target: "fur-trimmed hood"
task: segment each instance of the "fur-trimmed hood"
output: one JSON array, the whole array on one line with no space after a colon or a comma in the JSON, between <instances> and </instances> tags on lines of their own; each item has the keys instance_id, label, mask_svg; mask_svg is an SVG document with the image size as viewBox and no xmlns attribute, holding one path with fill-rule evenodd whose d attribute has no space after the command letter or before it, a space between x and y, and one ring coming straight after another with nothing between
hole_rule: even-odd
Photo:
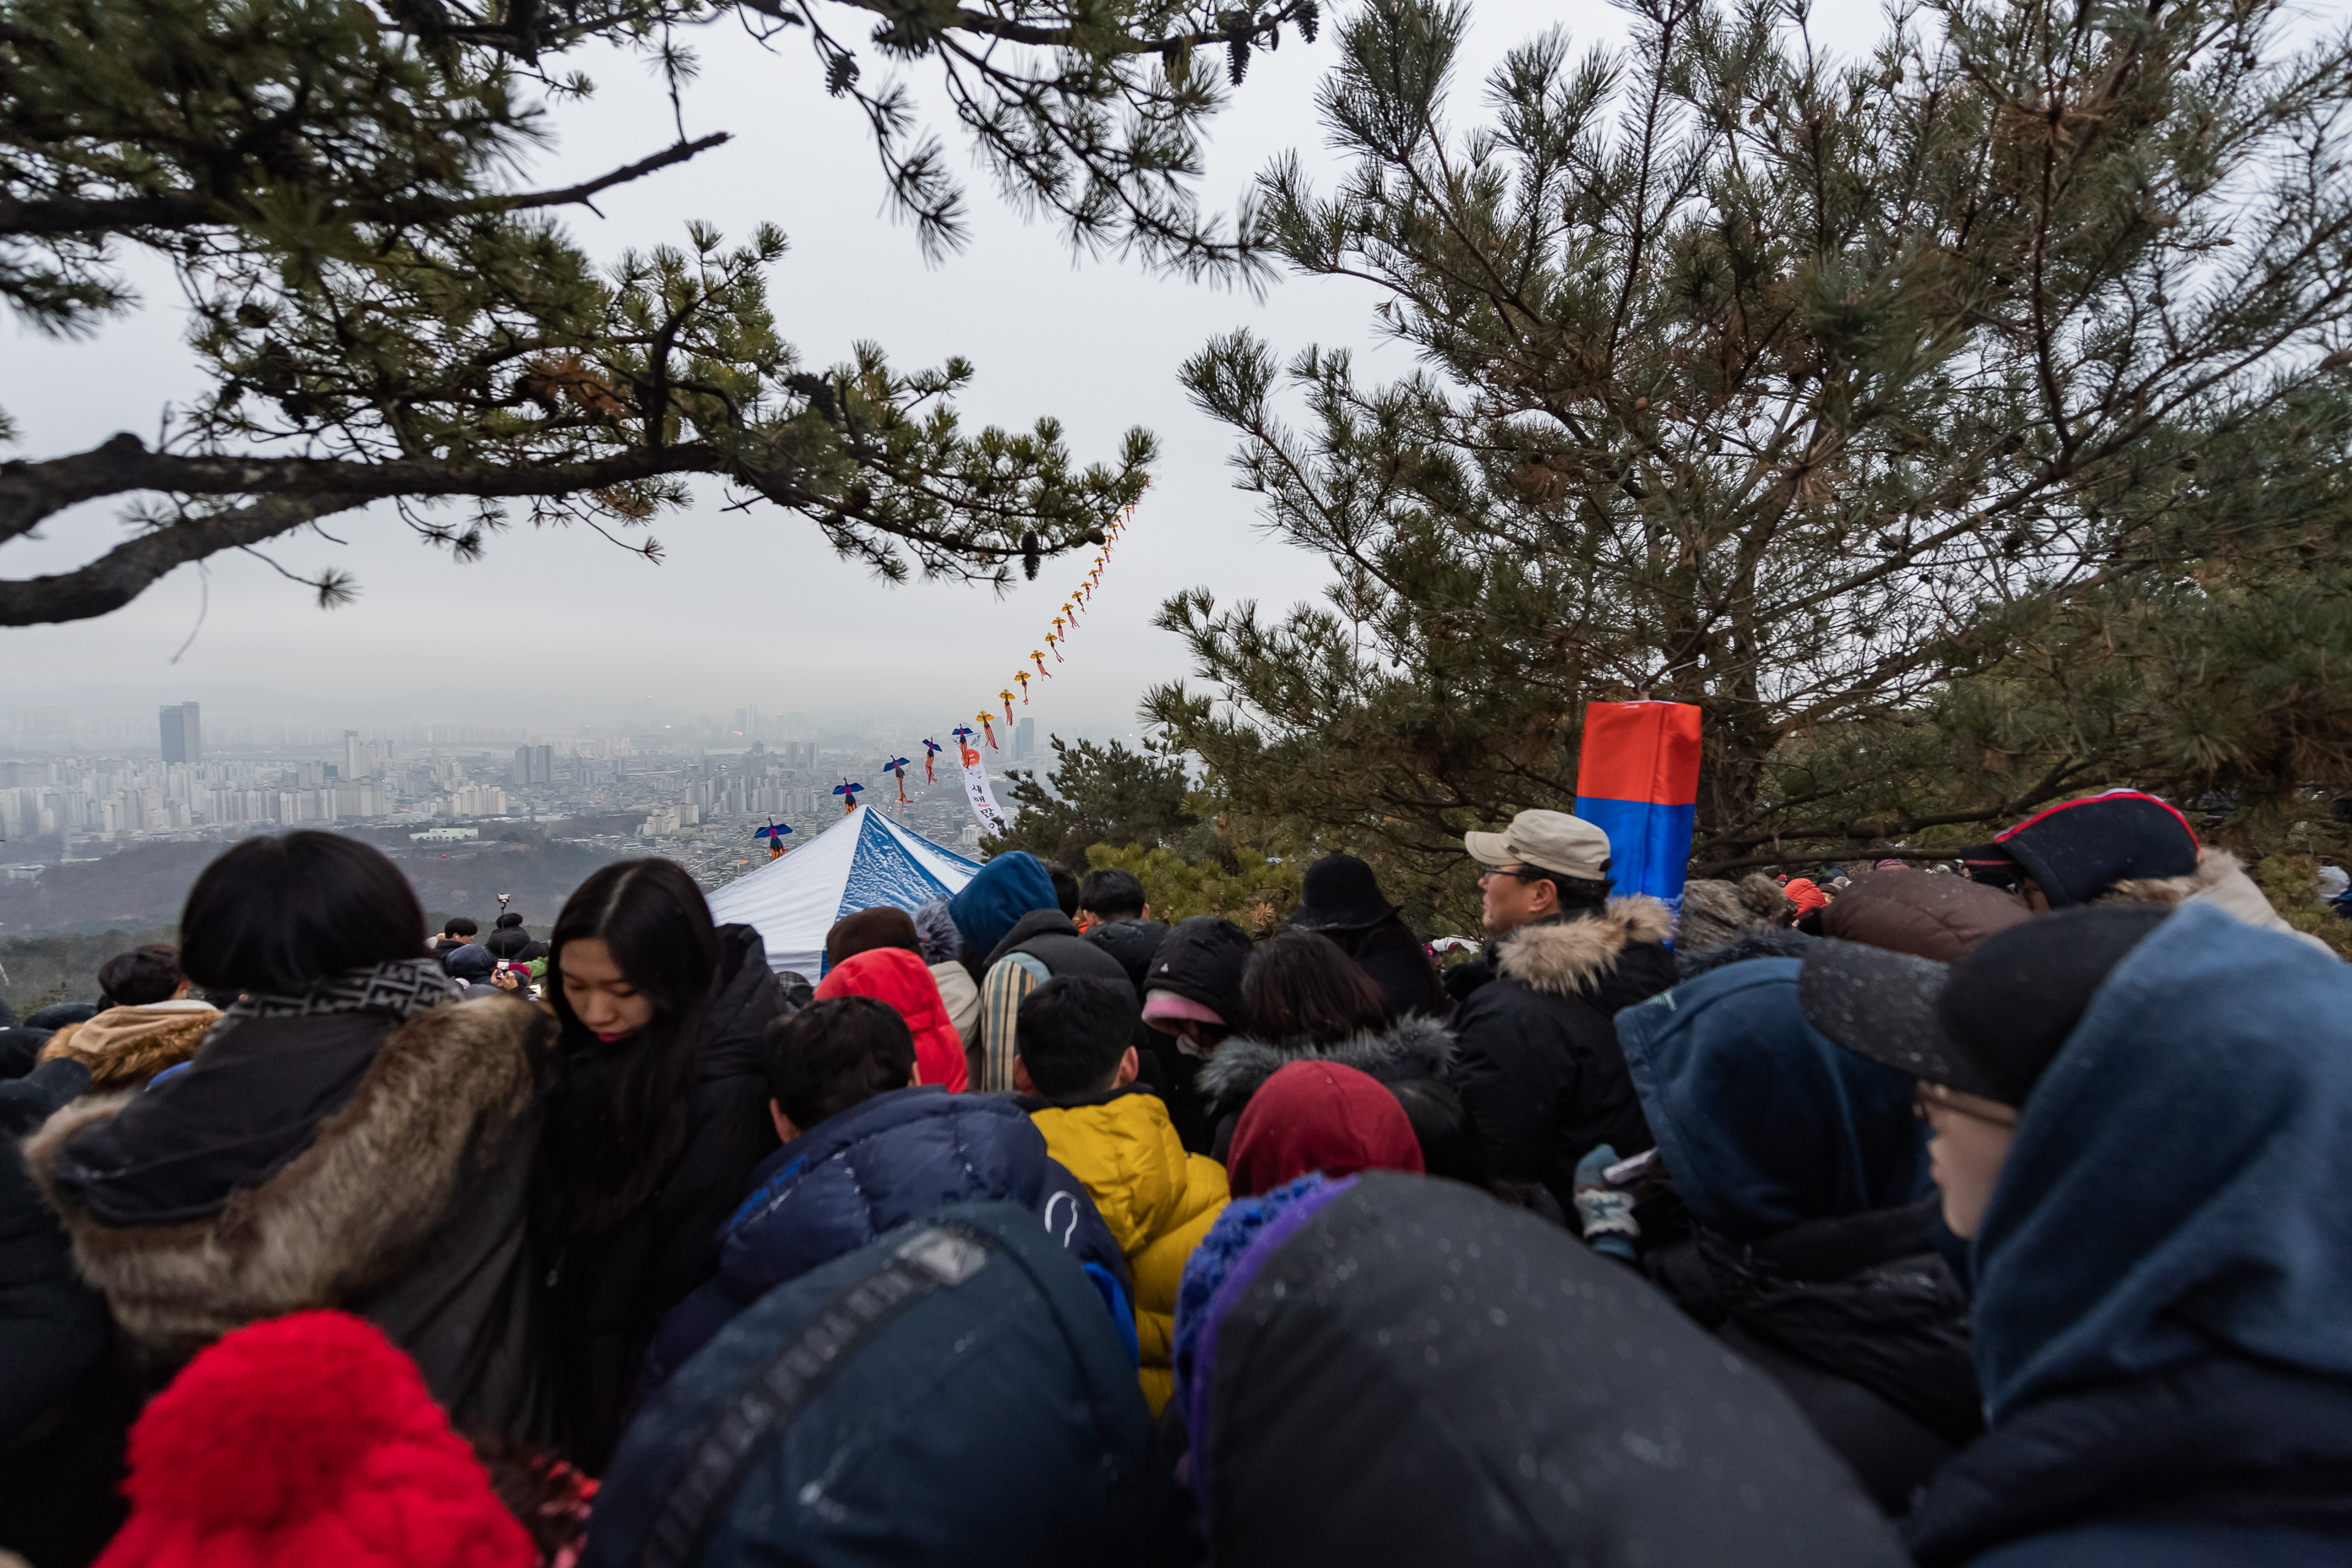
<instances>
[{"instance_id":1,"label":"fur-trimmed hood","mask_svg":"<svg viewBox=\"0 0 2352 1568\"><path fill-rule=\"evenodd\" d=\"M2210 846L2201 851L2197 870L2185 876L2159 879L2131 879L2117 882L2095 901L2143 901L2175 907L2192 900L2210 904L2249 924L2293 936L2336 956L2322 939L2296 930L2278 913L2233 853Z\"/></svg>"},{"instance_id":2,"label":"fur-trimmed hood","mask_svg":"<svg viewBox=\"0 0 2352 1568\"><path fill-rule=\"evenodd\" d=\"M1245 1037L1232 1038L1218 1047L1201 1069L1196 1084L1202 1095L1211 1101L1247 1099L1282 1067L1297 1060L1319 1059L1354 1068L1381 1079L1444 1076L1454 1056L1454 1037L1443 1023L1418 1016L1406 1017L1381 1033L1366 1032L1329 1047L1283 1047Z\"/></svg>"},{"instance_id":3,"label":"fur-trimmed hood","mask_svg":"<svg viewBox=\"0 0 2352 1568\"><path fill-rule=\"evenodd\" d=\"M1661 900L1643 894L1610 898L1601 913L1588 917L1548 920L1519 928L1497 941L1493 963L1497 975L1545 994L1568 996L1591 991L1614 971L1624 950L1636 943L1662 944L1674 934L1674 915Z\"/></svg>"},{"instance_id":4,"label":"fur-trimmed hood","mask_svg":"<svg viewBox=\"0 0 2352 1568\"><path fill-rule=\"evenodd\" d=\"M59 1110L23 1144L27 1168L66 1226L79 1274L105 1295L121 1327L152 1354L176 1361L241 1324L302 1310L343 1306L391 1279L414 1251L452 1216L535 1105L532 1041L548 1024L539 1008L499 997L437 1006L415 1016L388 1036L343 1107L321 1122L309 1146L261 1183L236 1190L216 1215L178 1225L107 1225L58 1188L56 1167L68 1142L121 1113L131 1095L87 1098Z\"/></svg>"},{"instance_id":5,"label":"fur-trimmed hood","mask_svg":"<svg viewBox=\"0 0 2352 1568\"><path fill-rule=\"evenodd\" d=\"M110 1007L85 1022L60 1028L41 1050L43 1061L63 1056L83 1062L91 1071L89 1093L110 1093L140 1088L160 1071L191 1058L207 1034L223 1018L220 1010L200 1004L171 1003L151 1005Z\"/></svg>"}]
</instances>

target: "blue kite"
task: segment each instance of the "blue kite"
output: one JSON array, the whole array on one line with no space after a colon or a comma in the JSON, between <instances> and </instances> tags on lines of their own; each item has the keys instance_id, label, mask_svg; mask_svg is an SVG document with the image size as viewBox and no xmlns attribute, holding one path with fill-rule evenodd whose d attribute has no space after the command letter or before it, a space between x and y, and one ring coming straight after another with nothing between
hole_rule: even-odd
<instances>
[{"instance_id":1,"label":"blue kite","mask_svg":"<svg viewBox=\"0 0 2352 1568\"><path fill-rule=\"evenodd\" d=\"M834 787L831 792L844 799L845 815L856 810L856 795L866 787L861 784L845 780L843 784Z\"/></svg>"}]
</instances>

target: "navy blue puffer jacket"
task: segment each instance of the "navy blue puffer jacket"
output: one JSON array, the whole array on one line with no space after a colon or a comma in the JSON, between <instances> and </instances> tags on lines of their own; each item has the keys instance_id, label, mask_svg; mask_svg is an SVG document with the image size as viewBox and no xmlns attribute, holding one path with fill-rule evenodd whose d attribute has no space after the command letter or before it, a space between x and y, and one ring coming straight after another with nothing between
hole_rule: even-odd
<instances>
[{"instance_id":1,"label":"navy blue puffer jacket","mask_svg":"<svg viewBox=\"0 0 2352 1568\"><path fill-rule=\"evenodd\" d=\"M931 1216L950 1204L1003 1200L1033 1209L1052 1236L1083 1264L1097 1265L1132 1300L1124 1259L1081 1184L1048 1155L1045 1140L1030 1118L1006 1099L949 1092L930 1085L885 1093L818 1124L769 1157L753 1174L751 1192L719 1233L718 1274L667 1316L646 1360L639 1397L658 1386L731 1320L772 1289L866 1245L897 1226Z\"/></svg>"}]
</instances>

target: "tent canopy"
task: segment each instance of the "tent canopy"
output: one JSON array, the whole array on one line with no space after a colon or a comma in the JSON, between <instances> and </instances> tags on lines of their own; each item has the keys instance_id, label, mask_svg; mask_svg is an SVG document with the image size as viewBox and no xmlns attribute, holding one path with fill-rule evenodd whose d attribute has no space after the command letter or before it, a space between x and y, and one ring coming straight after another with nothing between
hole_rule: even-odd
<instances>
[{"instance_id":1,"label":"tent canopy","mask_svg":"<svg viewBox=\"0 0 2352 1568\"><path fill-rule=\"evenodd\" d=\"M840 918L861 910L885 906L908 910L963 889L981 866L916 835L870 806L861 805L799 847L717 890L709 900L718 922L749 924L761 933L772 970L797 972L813 982L823 974L824 935Z\"/></svg>"}]
</instances>

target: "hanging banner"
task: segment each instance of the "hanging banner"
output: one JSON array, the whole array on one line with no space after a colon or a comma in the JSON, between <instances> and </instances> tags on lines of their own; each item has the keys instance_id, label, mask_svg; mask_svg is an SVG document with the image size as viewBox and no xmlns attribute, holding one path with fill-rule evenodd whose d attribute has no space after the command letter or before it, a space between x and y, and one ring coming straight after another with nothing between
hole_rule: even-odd
<instances>
[{"instance_id":1,"label":"hanging banner","mask_svg":"<svg viewBox=\"0 0 2352 1568\"><path fill-rule=\"evenodd\" d=\"M1610 837L1616 893L1657 896L1678 914L1693 837L1701 753L1701 710L1697 706L1662 701L1591 702L1586 706L1574 815L1601 827Z\"/></svg>"},{"instance_id":2,"label":"hanging banner","mask_svg":"<svg viewBox=\"0 0 2352 1568\"><path fill-rule=\"evenodd\" d=\"M969 802L985 835L993 836L1006 832L1010 824L994 797L981 752L966 742L961 745L960 759Z\"/></svg>"}]
</instances>

